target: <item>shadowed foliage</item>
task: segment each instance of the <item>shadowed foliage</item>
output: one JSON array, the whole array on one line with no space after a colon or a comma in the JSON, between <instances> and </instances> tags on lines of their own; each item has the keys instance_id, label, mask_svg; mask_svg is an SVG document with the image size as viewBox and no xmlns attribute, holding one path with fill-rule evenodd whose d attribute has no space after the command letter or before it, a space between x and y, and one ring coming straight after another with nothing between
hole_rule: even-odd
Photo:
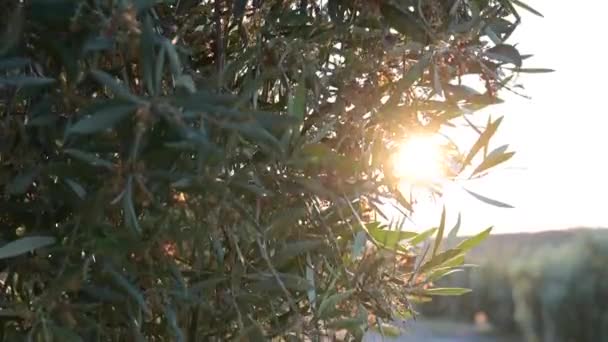
<instances>
[{"instance_id":1,"label":"shadowed foliage","mask_svg":"<svg viewBox=\"0 0 608 342\"><path fill-rule=\"evenodd\" d=\"M317 340L324 334L346 329L348 339L359 339L369 326L383 327L390 319L411 317L410 301L464 293L464 289L429 288L430 283L462 265L462 254L481 241L488 231L448 250L441 244L446 216L435 231L423 235L398 231L399 225L375 222L370 212L381 214L382 201L392 198L407 215L413 202L394 177L387 162L401 140L417 134L432 134L479 109L501 101L497 92L514 88L512 81L526 57L505 41L520 22L519 11L530 8L515 0L244 1L60 0L6 1L2 1L0 53L0 272L0 334L3 340L62 341L148 341L263 340L273 337ZM453 142L445 142L453 167L445 179L479 174L511 157L504 147L488 153L488 142L500 124L501 118L478 130L480 136L473 147L462 152ZM432 251L419 246L435 234ZM480 90L465 85L465 79L478 80ZM501 206L505 204L474 194L487 203Z\"/></svg>"}]
</instances>

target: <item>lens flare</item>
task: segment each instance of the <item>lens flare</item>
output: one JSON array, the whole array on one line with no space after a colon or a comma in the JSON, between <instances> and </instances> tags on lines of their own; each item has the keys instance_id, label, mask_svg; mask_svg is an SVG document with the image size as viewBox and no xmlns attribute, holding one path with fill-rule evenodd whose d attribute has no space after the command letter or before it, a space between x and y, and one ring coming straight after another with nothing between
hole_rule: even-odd
<instances>
[{"instance_id":1,"label":"lens flare","mask_svg":"<svg viewBox=\"0 0 608 342\"><path fill-rule=\"evenodd\" d=\"M444 163L444 154L442 148L441 141L435 136L414 136L404 141L399 147L397 151L392 158L392 166L394 176L404 181L415 183L425 183L435 181L445 176Z\"/></svg>"}]
</instances>

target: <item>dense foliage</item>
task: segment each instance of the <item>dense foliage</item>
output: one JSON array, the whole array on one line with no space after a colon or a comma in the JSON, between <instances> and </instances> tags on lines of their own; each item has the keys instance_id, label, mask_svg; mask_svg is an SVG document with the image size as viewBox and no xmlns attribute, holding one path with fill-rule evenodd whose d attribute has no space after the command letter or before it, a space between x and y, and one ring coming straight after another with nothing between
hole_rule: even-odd
<instances>
[{"instance_id":1,"label":"dense foliage","mask_svg":"<svg viewBox=\"0 0 608 342\"><path fill-rule=\"evenodd\" d=\"M442 248L445 212L438 227L421 234L388 230L370 217L384 199L395 199L406 214L413 204L392 174L388 161L401 140L417 134L434 134L453 120L500 101L498 91L508 88L516 72L543 70L521 69L523 57L514 46L504 43L521 21L517 9L534 10L516 0L243 1L233 0L157 2L150 0L6 0L2 2L0 54L0 215L1 238L0 331L3 340L66 341L110 341L244 339L261 340L272 337L316 338L333 330L348 329L349 338L359 338L368 326L411 314L410 301L433 295L461 294L466 290L428 288L429 283L462 264L463 254L488 234L489 230L451 249ZM479 131L477 142L465 152L446 139L450 169L447 178L479 175L513 155L504 146L488 153L488 142L500 124L500 118ZM416 246L435 234L435 244L425 251ZM464 85L466 78L482 83L480 92ZM490 204L505 205L478 195Z\"/></svg>"}]
</instances>

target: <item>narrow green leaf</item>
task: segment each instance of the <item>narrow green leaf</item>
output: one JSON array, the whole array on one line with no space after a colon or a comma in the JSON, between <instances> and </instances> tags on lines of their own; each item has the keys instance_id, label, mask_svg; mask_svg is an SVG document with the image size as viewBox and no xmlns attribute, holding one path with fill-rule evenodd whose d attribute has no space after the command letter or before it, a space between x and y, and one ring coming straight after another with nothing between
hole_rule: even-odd
<instances>
[{"instance_id":1,"label":"narrow green leaf","mask_svg":"<svg viewBox=\"0 0 608 342\"><path fill-rule=\"evenodd\" d=\"M459 249L464 252L470 250L478 245L487 238L490 234L493 227L490 227L472 237L469 238L461 242L456 248Z\"/></svg>"},{"instance_id":2,"label":"narrow green leaf","mask_svg":"<svg viewBox=\"0 0 608 342\"><path fill-rule=\"evenodd\" d=\"M441 216L440 223L436 237L435 236L435 241L432 253L433 258L437 253L443 239L444 229L445 231L446 210L444 205Z\"/></svg>"},{"instance_id":3,"label":"narrow green leaf","mask_svg":"<svg viewBox=\"0 0 608 342\"><path fill-rule=\"evenodd\" d=\"M15 177L7 184L5 188L5 192L10 195L21 195L25 193L33 182L38 174L38 170L33 169L22 172Z\"/></svg>"},{"instance_id":4,"label":"narrow green leaf","mask_svg":"<svg viewBox=\"0 0 608 342\"><path fill-rule=\"evenodd\" d=\"M133 202L133 194L132 196L133 188L133 176L129 175L127 179L124 195L122 199L124 219L127 226L131 228L135 233L141 233L141 230Z\"/></svg>"},{"instance_id":5,"label":"narrow green leaf","mask_svg":"<svg viewBox=\"0 0 608 342\"><path fill-rule=\"evenodd\" d=\"M315 311L316 304L317 298L315 282L315 272L313 268L313 263L309 253L307 253L306 258L306 278L311 286L307 291L307 295L309 303L313 312Z\"/></svg>"},{"instance_id":6,"label":"narrow green leaf","mask_svg":"<svg viewBox=\"0 0 608 342\"><path fill-rule=\"evenodd\" d=\"M396 199L399 204L400 205L405 209L409 211L409 212L413 212L413 207L411 203L404 197L401 191L397 191L396 195Z\"/></svg>"},{"instance_id":7,"label":"narrow green leaf","mask_svg":"<svg viewBox=\"0 0 608 342\"><path fill-rule=\"evenodd\" d=\"M432 298L427 296L417 295L410 295L406 296L407 299L410 303L417 304L427 303L432 301Z\"/></svg>"},{"instance_id":8,"label":"narrow green leaf","mask_svg":"<svg viewBox=\"0 0 608 342\"><path fill-rule=\"evenodd\" d=\"M154 83L155 89L155 94L160 94L162 91L162 81L164 72L166 56L166 49L164 45L161 45L155 63L155 79L154 77L155 85Z\"/></svg>"},{"instance_id":9,"label":"narrow green leaf","mask_svg":"<svg viewBox=\"0 0 608 342\"><path fill-rule=\"evenodd\" d=\"M136 105L122 103L110 102L105 106L102 105L97 107L97 111L91 113L87 116L80 120L68 129L68 134L90 134L112 128L119 122L126 118L136 109Z\"/></svg>"},{"instance_id":10,"label":"narrow green leaf","mask_svg":"<svg viewBox=\"0 0 608 342\"><path fill-rule=\"evenodd\" d=\"M472 173L471 177L472 177L480 173L507 161L516 153L514 152L501 153L501 151L493 150Z\"/></svg>"},{"instance_id":11,"label":"narrow green leaf","mask_svg":"<svg viewBox=\"0 0 608 342\"><path fill-rule=\"evenodd\" d=\"M433 89L437 95L442 96L444 96L444 94L440 75L438 69L434 64L432 68L433 78Z\"/></svg>"},{"instance_id":12,"label":"narrow green leaf","mask_svg":"<svg viewBox=\"0 0 608 342\"><path fill-rule=\"evenodd\" d=\"M138 14L139 14L151 8L155 5L164 1L160 0L133 0L132 2Z\"/></svg>"},{"instance_id":13,"label":"narrow green leaf","mask_svg":"<svg viewBox=\"0 0 608 342\"><path fill-rule=\"evenodd\" d=\"M34 127L47 126L52 124L56 122L58 118L59 117L55 114L46 114L42 115L39 115L34 117L27 121L27 126Z\"/></svg>"},{"instance_id":14,"label":"narrow green leaf","mask_svg":"<svg viewBox=\"0 0 608 342\"><path fill-rule=\"evenodd\" d=\"M487 21L487 25L491 28L494 33L501 35L510 33L514 28L514 24L507 20L506 19L497 17L498 18L493 18Z\"/></svg>"},{"instance_id":15,"label":"narrow green leaf","mask_svg":"<svg viewBox=\"0 0 608 342\"><path fill-rule=\"evenodd\" d=\"M485 55L491 58L507 63L513 64L518 67L521 67L522 63L522 58L519 52L513 45L507 44L498 44L491 48L486 51Z\"/></svg>"},{"instance_id":16,"label":"narrow green leaf","mask_svg":"<svg viewBox=\"0 0 608 342\"><path fill-rule=\"evenodd\" d=\"M509 0L511 3L524 9L540 17L544 17L541 13L523 2L519 0Z\"/></svg>"},{"instance_id":17,"label":"narrow green leaf","mask_svg":"<svg viewBox=\"0 0 608 342\"><path fill-rule=\"evenodd\" d=\"M331 295L323 300L319 307L317 312L317 316L321 319L327 319L331 313L335 311L336 306L341 302L349 298L355 291L351 289L346 291Z\"/></svg>"},{"instance_id":18,"label":"narrow green leaf","mask_svg":"<svg viewBox=\"0 0 608 342\"><path fill-rule=\"evenodd\" d=\"M179 325L177 315L175 309L172 305L165 305L165 315L168 326L173 335L173 341L180 342L184 342L185 340L183 331Z\"/></svg>"},{"instance_id":19,"label":"narrow green leaf","mask_svg":"<svg viewBox=\"0 0 608 342\"><path fill-rule=\"evenodd\" d=\"M96 167L103 167L112 170L115 166L109 161L102 159L91 153L75 149L69 149L65 149L64 151L67 155Z\"/></svg>"},{"instance_id":20,"label":"narrow green leaf","mask_svg":"<svg viewBox=\"0 0 608 342\"><path fill-rule=\"evenodd\" d=\"M452 248L455 240L459 231L461 224L461 213L459 213L458 216L457 221L454 226L450 231L448 234L447 238L447 242L448 248Z\"/></svg>"},{"instance_id":21,"label":"narrow green leaf","mask_svg":"<svg viewBox=\"0 0 608 342\"><path fill-rule=\"evenodd\" d=\"M498 45L502 43L502 39L496 34L491 26L486 26L483 30L484 32L493 43Z\"/></svg>"},{"instance_id":22,"label":"narrow green leaf","mask_svg":"<svg viewBox=\"0 0 608 342\"><path fill-rule=\"evenodd\" d=\"M118 98L129 101L135 104L143 104L144 102L136 96L130 93L130 91L123 85L116 81L116 79L107 73L103 71L99 70L92 70L91 74L96 81L111 90L114 95Z\"/></svg>"},{"instance_id":23,"label":"narrow green leaf","mask_svg":"<svg viewBox=\"0 0 608 342\"><path fill-rule=\"evenodd\" d=\"M514 208L514 207L508 204L495 200L489 198L474 192L467 189L465 189L466 191L474 197L481 201L494 206L505 208Z\"/></svg>"},{"instance_id":24,"label":"narrow green leaf","mask_svg":"<svg viewBox=\"0 0 608 342\"><path fill-rule=\"evenodd\" d=\"M400 241L413 238L419 234L414 232L399 230L389 230L383 229L377 221L372 223L366 224L365 228L372 239L384 247L393 250L397 249Z\"/></svg>"},{"instance_id":25,"label":"narrow green leaf","mask_svg":"<svg viewBox=\"0 0 608 342\"><path fill-rule=\"evenodd\" d=\"M68 178L67 177L64 181L80 199L85 199L86 195L86 191L80 184L73 180Z\"/></svg>"},{"instance_id":26,"label":"narrow green leaf","mask_svg":"<svg viewBox=\"0 0 608 342\"><path fill-rule=\"evenodd\" d=\"M133 298L143 311L147 313L151 313L151 312L146 303L143 295L138 288L134 286L131 282L118 272L114 270L115 269L107 264L105 268L105 273L109 274L117 285Z\"/></svg>"},{"instance_id":27,"label":"narrow green leaf","mask_svg":"<svg viewBox=\"0 0 608 342\"><path fill-rule=\"evenodd\" d=\"M514 72L523 73L548 73L555 72L555 70L554 69L546 68L505 68Z\"/></svg>"},{"instance_id":28,"label":"narrow green leaf","mask_svg":"<svg viewBox=\"0 0 608 342\"><path fill-rule=\"evenodd\" d=\"M462 251L456 248L457 249L449 249L443 252L439 253L433 257L421 266L419 270L420 273L425 273L431 270L449 260L462 253Z\"/></svg>"},{"instance_id":29,"label":"narrow green leaf","mask_svg":"<svg viewBox=\"0 0 608 342\"><path fill-rule=\"evenodd\" d=\"M169 57L169 62L170 68L174 78L178 78L182 72L182 68L179 56L175 47L168 38L163 40L163 45L165 49L168 59Z\"/></svg>"},{"instance_id":30,"label":"narrow green leaf","mask_svg":"<svg viewBox=\"0 0 608 342\"><path fill-rule=\"evenodd\" d=\"M468 293L472 291L471 289L463 288L433 288L431 289L424 290L423 289L422 294L426 295L435 296L459 296Z\"/></svg>"},{"instance_id":31,"label":"narrow green leaf","mask_svg":"<svg viewBox=\"0 0 608 342\"><path fill-rule=\"evenodd\" d=\"M31 63L31 60L27 58L15 57L11 58L4 58L0 59L0 70L6 70L23 68Z\"/></svg>"},{"instance_id":32,"label":"narrow green leaf","mask_svg":"<svg viewBox=\"0 0 608 342\"><path fill-rule=\"evenodd\" d=\"M457 255L456 256L452 258L447 260L439 265L438 264L438 269L445 268L452 268L463 265L465 260L465 255L464 250L461 250L462 253ZM455 248L458 249L460 248Z\"/></svg>"},{"instance_id":33,"label":"narrow green leaf","mask_svg":"<svg viewBox=\"0 0 608 342\"><path fill-rule=\"evenodd\" d=\"M441 269L436 269L435 271L431 272L427 278L428 283L429 282L433 282L438 280L448 275L455 273L461 272L464 270L460 269L447 268L443 268Z\"/></svg>"},{"instance_id":34,"label":"narrow green leaf","mask_svg":"<svg viewBox=\"0 0 608 342\"><path fill-rule=\"evenodd\" d=\"M306 113L306 100L307 90L305 81L302 79L298 84L293 95L289 100L289 104L288 109L290 115L298 119L299 122L303 121Z\"/></svg>"},{"instance_id":35,"label":"narrow green leaf","mask_svg":"<svg viewBox=\"0 0 608 342\"><path fill-rule=\"evenodd\" d=\"M140 36L140 69L144 83L149 94L155 95L156 93L154 67L155 63L154 59L155 55L155 51L154 33L150 16L146 13L143 18L142 28L142 32Z\"/></svg>"},{"instance_id":36,"label":"narrow green leaf","mask_svg":"<svg viewBox=\"0 0 608 342\"><path fill-rule=\"evenodd\" d=\"M30 252L36 249L48 246L54 244L56 240L54 237L42 236L27 236L10 242L1 247L0 248L0 259L10 258Z\"/></svg>"},{"instance_id":37,"label":"narrow green leaf","mask_svg":"<svg viewBox=\"0 0 608 342\"><path fill-rule=\"evenodd\" d=\"M0 86L14 86L19 87L38 86L42 86L51 84L55 82L55 80L51 78L43 77L25 76L0 77Z\"/></svg>"},{"instance_id":38,"label":"narrow green leaf","mask_svg":"<svg viewBox=\"0 0 608 342\"><path fill-rule=\"evenodd\" d=\"M175 81L175 87L184 89L190 93L192 94L196 92L196 86L191 76L189 75L183 74L179 76L178 76Z\"/></svg>"},{"instance_id":39,"label":"narrow green leaf","mask_svg":"<svg viewBox=\"0 0 608 342\"><path fill-rule=\"evenodd\" d=\"M502 121L503 117L499 117L496 121L489 123L485 130L479 137L466 156L464 160L460 171L462 172L466 166L470 164L472 160L477 154L481 149L488 145L491 138L495 133L499 126Z\"/></svg>"},{"instance_id":40,"label":"narrow green leaf","mask_svg":"<svg viewBox=\"0 0 608 342\"><path fill-rule=\"evenodd\" d=\"M419 234L406 242L411 245L416 245L424 241L425 241L433 235L438 229L439 228L436 227L429 229Z\"/></svg>"},{"instance_id":41,"label":"narrow green leaf","mask_svg":"<svg viewBox=\"0 0 608 342\"><path fill-rule=\"evenodd\" d=\"M82 47L83 53L97 52L109 50L112 50L114 42L112 38L107 37L103 36L96 37L92 37L86 40Z\"/></svg>"}]
</instances>

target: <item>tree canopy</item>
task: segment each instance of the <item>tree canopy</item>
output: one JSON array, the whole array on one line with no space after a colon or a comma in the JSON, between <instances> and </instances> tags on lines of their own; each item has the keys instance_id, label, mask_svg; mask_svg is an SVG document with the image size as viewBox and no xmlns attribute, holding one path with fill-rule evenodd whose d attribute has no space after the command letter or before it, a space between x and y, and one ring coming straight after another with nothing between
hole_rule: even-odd
<instances>
[{"instance_id":1,"label":"tree canopy","mask_svg":"<svg viewBox=\"0 0 608 342\"><path fill-rule=\"evenodd\" d=\"M1 332L3 340L66 341L144 341L263 340L275 337L316 340L334 330L348 330L347 339L359 339L369 326L388 332L390 320L412 316L412 303L437 295L458 295L467 289L431 287L432 282L462 266L463 254L490 233L488 229L456 246L442 246L443 237L456 234L445 227L445 210L437 227L423 232L409 232L375 221L384 200L393 199L407 216L414 202L393 172L390 160L402 140L418 135L431 135L489 105L501 103L500 92L515 89L516 73L546 71L521 67L526 57L506 41L520 22L521 10L540 14L518 0L375 0L371 1L253 0L156 1L148 0L27 0L3 2L0 54L0 204ZM512 157L505 146L488 152L488 143L501 122L501 117L478 129L476 143L467 151L445 138L447 178L477 176ZM501 206L506 204L473 194L488 203ZM467 79L482 84L482 91L467 84ZM433 183L429 191L441 191Z\"/></svg>"}]
</instances>

